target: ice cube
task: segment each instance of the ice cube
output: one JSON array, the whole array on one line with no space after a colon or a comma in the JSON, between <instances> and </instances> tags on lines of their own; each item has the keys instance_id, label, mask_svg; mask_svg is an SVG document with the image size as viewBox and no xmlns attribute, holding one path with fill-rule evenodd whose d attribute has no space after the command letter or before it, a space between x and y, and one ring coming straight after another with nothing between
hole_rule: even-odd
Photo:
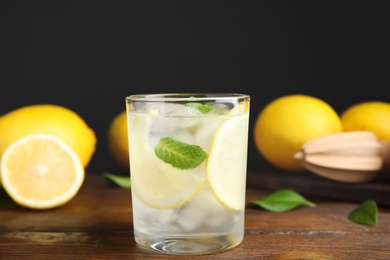
<instances>
[{"instance_id":1,"label":"ice cube","mask_svg":"<svg viewBox=\"0 0 390 260\"><path fill-rule=\"evenodd\" d=\"M229 209L221 204L215 196L207 184L204 189L180 210L177 217L177 221L180 226L188 231L201 230L206 227L210 231L210 227L215 230L226 228L226 225L229 225L233 219L235 211Z\"/></svg>"},{"instance_id":2,"label":"ice cube","mask_svg":"<svg viewBox=\"0 0 390 260\"><path fill-rule=\"evenodd\" d=\"M201 112L191 107L186 107L183 105L181 105L171 110L164 116L162 116L159 111L158 115L153 120L152 133L176 131L184 129L184 130L188 130L196 126L199 122L199 116L202 116Z\"/></svg>"},{"instance_id":3,"label":"ice cube","mask_svg":"<svg viewBox=\"0 0 390 260\"><path fill-rule=\"evenodd\" d=\"M198 128L195 133L195 142L196 144L201 146L205 151L209 151L210 144L215 133L221 124L222 124L223 120L213 119L208 119L210 120L205 119L201 124L199 124Z\"/></svg>"},{"instance_id":4,"label":"ice cube","mask_svg":"<svg viewBox=\"0 0 390 260\"><path fill-rule=\"evenodd\" d=\"M215 109L212 113L217 115L226 114L226 112L230 110L229 106L225 104L221 103L216 103L218 104L213 104L213 105Z\"/></svg>"},{"instance_id":5,"label":"ice cube","mask_svg":"<svg viewBox=\"0 0 390 260\"><path fill-rule=\"evenodd\" d=\"M134 218L134 220L138 221L140 225L144 225L156 227L157 226L161 226L167 225L175 218L174 215L175 214L173 210L163 210L155 209L145 206L138 198L134 192L132 195L132 204L133 210L136 215Z\"/></svg>"},{"instance_id":6,"label":"ice cube","mask_svg":"<svg viewBox=\"0 0 390 260\"><path fill-rule=\"evenodd\" d=\"M184 105L179 104L162 102L148 102L144 104L144 111L150 114L160 115L164 115L170 113L170 112L179 108L183 106Z\"/></svg>"},{"instance_id":7,"label":"ice cube","mask_svg":"<svg viewBox=\"0 0 390 260\"><path fill-rule=\"evenodd\" d=\"M177 108L173 110L172 110L168 113L166 113L170 116L188 117L194 117L201 116L202 114L199 110L193 107L189 106L182 106Z\"/></svg>"}]
</instances>

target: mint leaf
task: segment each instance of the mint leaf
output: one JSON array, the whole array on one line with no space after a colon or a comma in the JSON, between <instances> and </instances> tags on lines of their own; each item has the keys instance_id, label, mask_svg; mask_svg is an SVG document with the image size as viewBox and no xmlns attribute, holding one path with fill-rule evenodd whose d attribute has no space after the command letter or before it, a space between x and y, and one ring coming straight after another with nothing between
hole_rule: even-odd
<instances>
[{"instance_id":1,"label":"mint leaf","mask_svg":"<svg viewBox=\"0 0 390 260\"><path fill-rule=\"evenodd\" d=\"M200 146L196 145L187 144L183 142L174 139L170 137L166 137L160 139L159 143L155 146L154 150L157 157L166 163L170 164L174 167L181 169L188 169L195 168L201 164L206 158L207 154Z\"/></svg>"},{"instance_id":2,"label":"mint leaf","mask_svg":"<svg viewBox=\"0 0 390 260\"><path fill-rule=\"evenodd\" d=\"M0 210L2 210L14 208L18 207L19 205L13 201L11 197L8 195L4 189L0 187Z\"/></svg>"},{"instance_id":3,"label":"mint leaf","mask_svg":"<svg viewBox=\"0 0 390 260\"><path fill-rule=\"evenodd\" d=\"M122 188L131 188L131 181L130 177L120 176L105 172L104 174L103 172L103 176L112 181L117 185Z\"/></svg>"},{"instance_id":4,"label":"mint leaf","mask_svg":"<svg viewBox=\"0 0 390 260\"><path fill-rule=\"evenodd\" d=\"M194 103L189 103L185 104L185 106L190 107L192 107L198 110L203 114L209 113L210 112L214 110L216 108L214 107L209 105L193 102Z\"/></svg>"},{"instance_id":5,"label":"mint leaf","mask_svg":"<svg viewBox=\"0 0 390 260\"><path fill-rule=\"evenodd\" d=\"M259 206L269 211L278 212L288 211L293 209L299 206L304 205L312 207L316 206L315 204L307 200L302 196L296 192L292 190L287 189L283 189L274 192L267 196L261 199L257 200L253 200L248 202L248 206L252 207L255 206Z\"/></svg>"},{"instance_id":6,"label":"mint leaf","mask_svg":"<svg viewBox=\"0 0 390 260\"><path fill-rule=\"evenodd\" d=\"M365 224L367 224L373 226L377 226L378 222L377 217L377 211L378 211L376 202L372 200L365 200L355 209L349 214L348 219L356 223Z\"/></svg>"}]
</instances>

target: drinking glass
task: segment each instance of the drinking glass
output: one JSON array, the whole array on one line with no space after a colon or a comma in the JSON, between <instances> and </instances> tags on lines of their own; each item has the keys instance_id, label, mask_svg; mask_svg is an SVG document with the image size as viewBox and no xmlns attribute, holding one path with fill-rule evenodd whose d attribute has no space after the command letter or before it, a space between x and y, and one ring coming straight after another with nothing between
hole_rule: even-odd
<instances>
[{"instance_id":1,"label":"drinking glass","mask_svg":"<svg viewBox=\"0 0 390 260\"><path fill-rule=\"evenodd\" d=\"M128 131L134 238L140 247L164 253L186 255L211 254L231 249L239 245L244 237L244 224L249 116L250 97L244 94L230 93L164 93L162 94L137 94L126 97L126 106L128 122Z\"/></svg>"}]
</instances>

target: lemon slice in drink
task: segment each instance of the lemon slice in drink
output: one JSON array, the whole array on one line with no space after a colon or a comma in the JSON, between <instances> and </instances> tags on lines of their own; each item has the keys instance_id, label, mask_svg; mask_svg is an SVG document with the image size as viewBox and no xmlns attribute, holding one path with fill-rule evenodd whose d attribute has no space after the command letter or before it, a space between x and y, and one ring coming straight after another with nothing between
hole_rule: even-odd
<instances>
[{"instance_id":1,"label":"lemon slice in drink","mask_svg":"<svg viewBox=\"0 0 390 260\"><path fill-rule=\"evenodd\" d=\"M152 120L148 117L136 117L130 125L130 133L129 137L130 145L130 166L132 189L137 197L145 204L152 208L163 209L175 208L180 206L189 201L202 189L206 182L205 166L202 165L194 169L182 170L175 168L159 159L155 154L149 136Z\"/></svg>"},{"instance_id":2,"label":"lemon slice in drink","mask_svg":"<svg viewBox=\"0 0 390 260\"><path fill-rule=\"evenodd\" d=\"M12 199L17 203L22 206L34 209L48 209L60 206L68 202L76 195L84 180L85 175L83 166L75 151L63 141L55 136L44 134L31 134L17 140L7 147L2 156L1 161L1 177L4 188Z\"/></svg>"},{"instance_id":3,"label":"lemon slice in drink","mask_svg":"<svg viewBox=\"0 0 390 260\"><path fill-rule=\"evenodd\" d=\"M244 208L245 204L245 196L247 153L247 141L248 121L249 119L248 114L231 118L221 125L214 135L211 146L207 163L207 173L209 183L217 198L227 207L236 210L240 210Z\"/></svg>"}]
</instances>

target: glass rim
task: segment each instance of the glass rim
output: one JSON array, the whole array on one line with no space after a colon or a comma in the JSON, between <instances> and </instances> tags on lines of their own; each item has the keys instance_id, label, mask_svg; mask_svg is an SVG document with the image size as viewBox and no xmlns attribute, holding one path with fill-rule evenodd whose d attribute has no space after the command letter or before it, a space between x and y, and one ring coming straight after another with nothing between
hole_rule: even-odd
<instances>
[{"instance_id":1,"label":"glass rim","mask_svg":"<svg viewBox=\"0 0 390 260\"><path fill-rule=\"evenodd\" d=\"M145 94L133 94L125 97L126 101L186 101L195 98L199 101L215 100L238 99L248 99L251 97L247 94L235 93L225 93L221 92L217 93L198 92L190 92L188 93L167 93Z\"/></svg>"}]
</instances>

